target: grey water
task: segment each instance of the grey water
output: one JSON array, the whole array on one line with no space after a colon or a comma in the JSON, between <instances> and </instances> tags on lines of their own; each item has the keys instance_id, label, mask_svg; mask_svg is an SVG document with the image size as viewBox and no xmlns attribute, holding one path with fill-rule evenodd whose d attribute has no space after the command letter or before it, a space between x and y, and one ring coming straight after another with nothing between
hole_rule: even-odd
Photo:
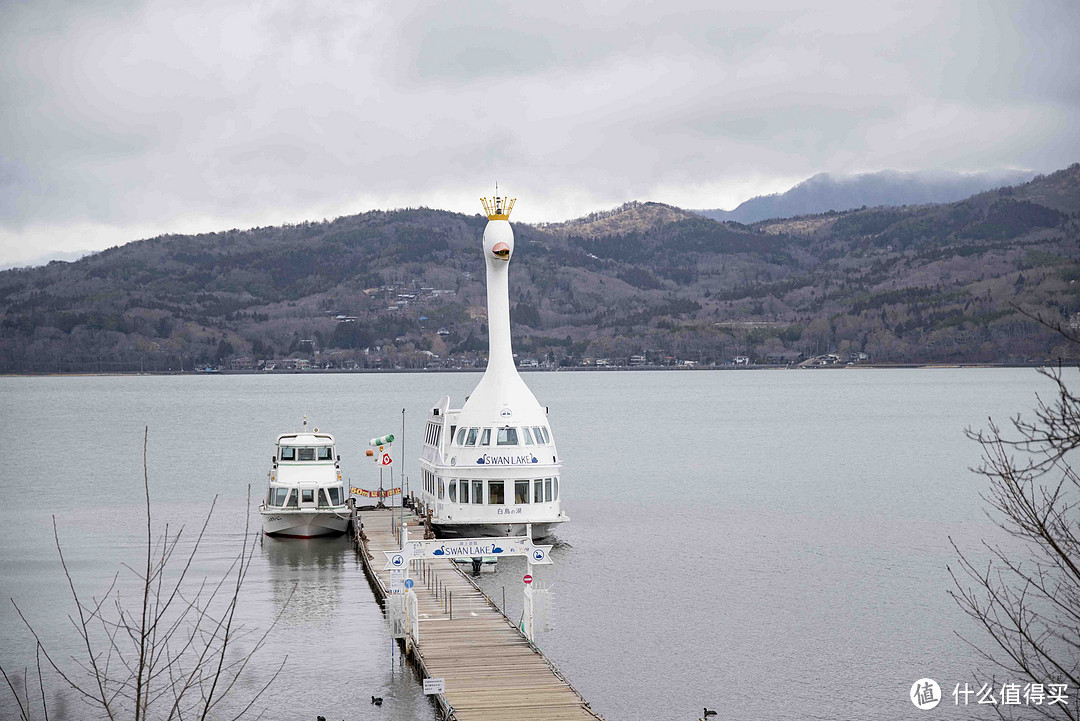
<instances>
[{"instance_id":1,"label":"grey water","mask_svg":"<svg viewBox=\"0 0 1080 721\"><path fill-rule=\"evenodd\" d=\"M706 705L725 719L863 719L923 717L907 698L912 682L928 676L939 681L946 697L933 714L966 719L977 709L954 706L950 692L980 666L976 653L955 634L981 639L947 594L953 541L968 551L999 535L979 496L984 481L970 470L981 451L963 432L1029 409L1049 384L1031 369L844 370L832 371L531 373L524 378L547 407L563 461L563 503L572 520L559 529L552 565L533 572L555 595L554 628L538 635L537 643L606 719L697 719ZM123 563L139 564L146 532L142 485L142 429L149 427L149 475L155 523L196 531L216 495L216 507L193 574L217 578L226 573L243 544L245 521L256 531L275 435L300 428L301 417L335 435L349 484L376 489L380 471L362 456L369 437L403 430L404 465L393 469L415 480L425 412L446 393L459 405L479 374L394 374L0 378L0 424L6 437L0 484L5 501L0 534L0 664L8 671L33 664L34 644L7 598L15 600L58 656L79 651L67 619L74 609L51 533L53 515L75 585L86 596L103 593ZM256 690L284 662L284 669L259 702L269 719L433 719L435 715L412 671L392 660L392 643L353 550L346 539L299 541L254 537L257 543L237 611L245 627L264 630L292 595L239 693ZM513 618L520 613L523 565L508 559L480 582ZM46 673L54 718L90 718L90 709ZM15 717L11 696L0 688L0 718ZM370 705L371 694L387 698L382 709Z\"/></svg>"}]
</instances>

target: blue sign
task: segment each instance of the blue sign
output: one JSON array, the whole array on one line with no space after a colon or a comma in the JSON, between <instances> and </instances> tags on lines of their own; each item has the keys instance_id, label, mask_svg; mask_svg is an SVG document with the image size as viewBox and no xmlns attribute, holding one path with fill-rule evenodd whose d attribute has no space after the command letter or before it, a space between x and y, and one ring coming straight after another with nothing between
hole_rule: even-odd
<instances>
[{"instance_id":1,"label":"blue sign","mask_svg":"<svg viewBox=\"0 0 1080 721\"><path fill-rule=\"evenodd\" d=\"M410 578L405 580L404 585L406 589L411 589L414 585L414 581Z\"/></svg>"},{"instance_id":2,"label":"blue sign","mask_svg":"<svg viewBox=\"0 0 1080 721\"><path fill-rule=\"evenodd\" d=\"M399 567L403 566L404 562L404 557L400 554L395 554L390 561L393 567Z\"/></svg>"}]
</instances>

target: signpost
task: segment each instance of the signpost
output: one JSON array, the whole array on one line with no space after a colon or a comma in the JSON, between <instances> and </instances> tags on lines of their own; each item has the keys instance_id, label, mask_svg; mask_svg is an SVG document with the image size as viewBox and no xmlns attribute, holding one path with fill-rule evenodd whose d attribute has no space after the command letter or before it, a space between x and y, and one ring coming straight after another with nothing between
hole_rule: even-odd
<instances>
[{"instance_id":1,"label":"signpost","mask_svg":"<svg viewBox=\"0 0 1080 721\"><path fill-rule=\"evenodd\" d=\"M390 591L393 597L405 592L407 598L406 625L414 643L419 641L417 598L412 590L414 583L407 575L409 562L416 559L446 559L511 556L525 557L528 571L523 577L524 587L524 603L521 630L531 642L534 638L534 595L532 569L533 565L552 565L550 557L551 545L537 545L532 542L531 524L526 524L526 535L518 536L423 540L409 540L408 527L402 522L399 535L402 547L398 550L384 551L386 563L383 569L390 572ZM539 589L535 595L543 596L548 589Z\"/></svg>"},{"instance_id":2,"label":"signpost","mask_svg":"<svg viewBox=\"0 0 1080 721\"><path fill-rule=\"evenodd\" d=\"M512 537L420 540L406 540L401 549L396 551L384 551L387 561L384 570L401 567L410 560L422 558L468 558L488 556L525 556L531 565L547 565L552 563L549 556L552 545L534 545L530 536L511 536Z\"/></svg>"},{"instance_id":3,"label":"signpost","mask_svg":"<svg viewBox=\"0 0 1080 721\"><path fill-rule=\"evenodd\" d=\"M528 639L534 640L534 596L532 587L532 565L548 565L552 563L549 556L552 545L534 545L531 535L531 524L527 524L527 535L521 536L423 540L408 540L407 529L403 524L401 536L402 546L400 550L384 551L387 560L383 570L391 570L391 593L394 588L393 573L397 570L404 571L412 559L438 559L473 558L487 556L517 556L526 558L528 572L522 577L525 585L523 616L521 629ZM405 579L403 588L411 588L411 579Z\"/></svg>"}]
</instances>

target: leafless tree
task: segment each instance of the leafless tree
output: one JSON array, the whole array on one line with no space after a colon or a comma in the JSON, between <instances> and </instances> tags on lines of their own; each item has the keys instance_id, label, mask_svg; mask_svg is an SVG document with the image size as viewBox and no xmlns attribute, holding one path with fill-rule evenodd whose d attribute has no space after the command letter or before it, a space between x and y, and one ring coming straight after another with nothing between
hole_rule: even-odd
<instances>
[{"instance_id":1,"label":"leafless tree","mask_svg":"<svg viewBox=\"0 0 1080 721\"><path fill-rule=\"evenodd\" d=\"M955 548L959 558L958 567L949 569L956 587L950 592L961 608L984 632L978 641L966 639L989 665L976 676L979 683L992 682L994 677L1049 693L1051 684L1067 684L1068 703L1049 703L1049 694L1040 702L1021 696L1021 706L1001 706L1001 684L992 692L999 704L993 708L1003 718L1020 709L1052 719L1080 719L1080 699L1075 695L1080 686L1080 477L1070 463L1080 443L1080 400L1067 386L1065 369L1040 369L1053 384L1053 396L1038 396L1034 417L1014 416L1004 430L991 420L987 429L966 433L983 446L983 463L975 470L989 481L982 498L989 504L991 517L1011 538L1003 544L984 543L986 561Z\"/></svg>"},{"instance_id":2,"label":"leafless tree","mask_svg":"<svg viewBox=\"0 0 1080 721\"><path fill-rule=\"evenodd\" d=\"M47 680L42 674L42 656L57 677L101 719L147 721L154 719L238 719L252 713L258 700L282 670L286 659L247 699L232 699L254 656L276 624L289 599L263 633L243 626L236 616L239 595L249 569L256 543L246 523L241 549L225 573L217 581L189 579L217 501L216 496L195 539L186 551L181 544L183 529L154 531L147 460L148 429L144 429L143 463L146 516L145 559L138 569L123 563L122 567L134 575L137 597L133 599L121 594L122 581L119 570L102 596L85 599L74 586L53 517L53 536L76 611L69 617L83 654L73 658L74 667L49 652L37 629L13 598L11 602L36 642L36 692L25 668L21 679L0 669L18 706L21 721L30 721L38 716L48 721Z\"/></svg>"}]
</instances>

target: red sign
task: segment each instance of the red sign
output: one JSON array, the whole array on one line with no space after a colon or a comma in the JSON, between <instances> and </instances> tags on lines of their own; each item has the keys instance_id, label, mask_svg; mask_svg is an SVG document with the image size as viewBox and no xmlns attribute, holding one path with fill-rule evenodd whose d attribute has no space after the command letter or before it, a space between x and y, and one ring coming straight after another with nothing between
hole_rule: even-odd
<instances>
[{"instance_id":1,"label":"red sign","mask_svg":"<svg viewBox=\"0 0 1080 721\"><path fill-rule=\"evenodd\" d=\"M387 466L392 465L392 459L389 453L383 453L381 457L381 466Z\"/></svg>"},{"instance_id":2,"label":"red sign","mask_svg":"<svg viewBox=\"0 0 1080 721\"><path fill-rule=\"evenodd\" d=\"M532 583L533 578L530 574L526 574L523 578L524 583L528 585Z\"/></svg>"}]
</instances>

